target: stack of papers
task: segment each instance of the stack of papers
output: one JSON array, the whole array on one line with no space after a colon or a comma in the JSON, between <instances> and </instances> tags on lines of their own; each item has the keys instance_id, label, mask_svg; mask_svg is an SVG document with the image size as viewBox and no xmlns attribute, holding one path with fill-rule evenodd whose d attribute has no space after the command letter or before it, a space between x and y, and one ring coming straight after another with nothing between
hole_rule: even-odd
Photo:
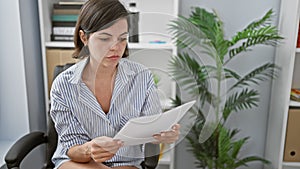
<instances>
[{"instance_id":1,"label":"stack of papers","mask_svg":"<svg viewBox=\"0 0 300 169\"><path fill-rule=\"evenodd\" d=\"M196 100L189 102L179 106L160 114L135 118L130 119L124 126L116 135L114 138L123 141L125 146L142 144L155 141L153 137L154 134L158 134L162 131L166 131L170 130L173 125L178 123L181 118L187 113L190 108L194 105L196 101L194 101Z\"/></svg>"}]
</instances>

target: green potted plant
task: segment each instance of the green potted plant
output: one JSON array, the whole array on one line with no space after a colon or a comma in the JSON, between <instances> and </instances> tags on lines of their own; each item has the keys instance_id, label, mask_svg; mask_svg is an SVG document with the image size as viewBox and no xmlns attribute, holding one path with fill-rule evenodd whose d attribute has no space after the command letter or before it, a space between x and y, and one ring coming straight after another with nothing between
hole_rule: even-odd
<instances>
[{"instance_id":1,"label":"green potted plant","mask_svg":"<svg viewBox=\"0 0 300 169\"><path fill-rule=\"evenodd\" d=\"M262 18L249 24L246 28L238 32L229 39L225 39L223 25L222 21L218 17L216 13L199 7L194 7L189 18L181 16L177 19L173 20L170 25L170 31L173 36L180 51L171 61L171 73L174 78L181 89L181 93L185 92L190 96L197 99L198 104L193 110L197 116L195 122L192 126L187 138L189 145L189 149L196 158L196 164L198 168L209 169L234 169L243 166L247 166L249 162L258 161L267 164L270 162L261 157L255 156L240 157L240 150L246 144L249 137L239 138L236 136L240 129L226 127L226 123L229 117L232 113L258 106L259 100L259 92L254 87L264 81L274 78L278 69L273 63L266 63L254 68L244 75L230 68L229 63L243 53L251 50L254 46L261 45L270 45L275 46L282 38L278 33L276 27L271 25L271 18L273 11L269 10ZM208 64L200 64L199 59L194 56L202 57L206 57L211 60ZM208 105L212 113L208 113L201 108ZM179 104L183 101L178 95L174 103Z\"/></svg>"}]
</instances>

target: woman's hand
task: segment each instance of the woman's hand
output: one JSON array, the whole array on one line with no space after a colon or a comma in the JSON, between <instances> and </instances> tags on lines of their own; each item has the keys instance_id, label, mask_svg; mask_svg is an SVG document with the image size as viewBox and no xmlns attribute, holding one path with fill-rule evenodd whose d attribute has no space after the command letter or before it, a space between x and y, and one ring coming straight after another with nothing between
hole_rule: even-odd
<instances>
[{"instance_id":1,"label":"woman's hand","mask_svg":"<svg viewBox=\"0 0 300 169\"><path fill-rule=\"evenodd\" d=\"M109 138L111 137L101 136L103 137L98 137L90 141L90 151L91 157L94 161L98 163L106 161L110 159L114 156L121 146L123 146L123 142Z\"/></svg>"},{"instance_id":2,"label":"woman's hand","mask_svg":"<svg viewBox=\"0 0 300 169\"><path fill-rule=\"evenodd\" d=\"M175 124L170 131L163 131L158 134L153 135L153 136L157 141L153 143L172 143L176 141L177 140L178 140L180 132L179 129L180 129L180 125L179 124Z\"/></svg>"}]
</instances>

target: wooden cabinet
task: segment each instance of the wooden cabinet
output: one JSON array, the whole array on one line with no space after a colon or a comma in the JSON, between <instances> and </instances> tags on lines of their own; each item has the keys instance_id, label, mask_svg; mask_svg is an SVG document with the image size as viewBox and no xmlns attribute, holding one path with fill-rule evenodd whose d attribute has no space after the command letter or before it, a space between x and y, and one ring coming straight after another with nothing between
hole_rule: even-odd
<instances>
[{"instance_id":1,"label":"wooden cabinet","mask_svg":"<svg viewBox=\"0 0 300 169\"><path fill-rule=\"evenodd\" d=\"M157 0L136 0L137 7L140 13L139 24L139 43L129 43L128 45L130 54L129 59L136 61L150 68L154 74L158 76L159 81L158 84L159 94L163 108L167 109L170 108L170 98L175 98L175 92L176 90L175 83L168 73L169 61L177 52L177 48L172 42L172 38L168 32L168 25L170 20L178 16L178 0L163 0L165 1ZM51 22L51 16L53 4L58 2L58 0L38 0L39 10L39 17L41 36L44 80L45 88L46 105L49 105L49 91L52 77L51 72L55 64L59 63L61 64L72 61L71 56L70 54L74 47L73 42L69 42L51 41L51 31L52 27ZM173 169L174 148L167 148L173 145L167 145L165 149L167 151L163 155L159 163L159 168L164 169L164 168ZM127 7L132 0L120 0ZM67 58L68 54L70 57Z\"/></svg>"},{"instance_id":2,"label":"wooden cabinet","mask_svg":"<svg viewBox=\"0 0 300 169\"><path fill-rule=\"evenodd\" d=\"M267 140L266 142L265 157L272 162L272 166L267 166L264 168L281 169L300 169L300 161L296 161L292 162L285 157L285 147L289 147L289 141L288 134L289 136L288 127L291 132L292 123L291 119L289 124L289 118L296 117L293 111L289 111L293 108L300 109L300 105L299 102L290 101L290 94L291 88L300 88L299 77L300 79L300 50L296 48L297 36L298 36L299 16L300 9L299 0L294 0L292 1L281 1L279 27L280 33L284 38L283 42L277 47L276 52L275 62L281 69L278 78L273 81L271 96L270 108L268 124ZM300 125L300 119L296 125ZM300 141L296 146L300 147ZM296 112L300 113L300 111Z\"/></svg>"}]
</instances>

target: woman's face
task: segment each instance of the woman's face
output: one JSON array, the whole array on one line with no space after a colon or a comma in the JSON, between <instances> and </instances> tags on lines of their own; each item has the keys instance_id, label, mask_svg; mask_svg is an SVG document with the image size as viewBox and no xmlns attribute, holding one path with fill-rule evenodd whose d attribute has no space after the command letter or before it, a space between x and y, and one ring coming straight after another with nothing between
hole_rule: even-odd
<instances>
[{"instance_id":1,"label":"woman's face","mask_svg":"<svg viewBox=\"0 0 300 169\"><path fill-rule=\"evenodd\" d=\"M93 62L98 65L100 64L105 67L116 66L123 55L124 52L126 47L128 34L128 24L126 18L121 18L123 19L118 20L111 26L105 29L92 33L89 38L87 44L89 48L90 56L90 61Z\"/></svg>"}]
</instances>

